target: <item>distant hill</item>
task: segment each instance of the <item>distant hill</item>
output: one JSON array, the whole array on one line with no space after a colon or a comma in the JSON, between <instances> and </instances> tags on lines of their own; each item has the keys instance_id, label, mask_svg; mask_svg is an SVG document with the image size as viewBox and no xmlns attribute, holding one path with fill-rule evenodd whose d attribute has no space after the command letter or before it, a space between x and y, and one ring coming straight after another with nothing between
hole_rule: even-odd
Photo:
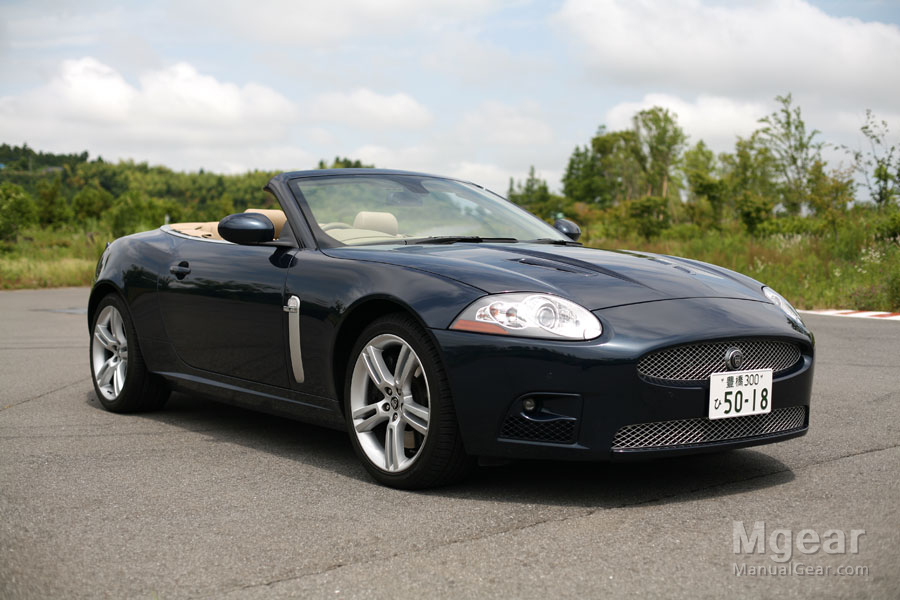
<instances>
[{"instance_id":1,"label":"distant hill","mask_svg":"<svg viewBox=\"0 0 900 600\"><path fill-rule=\"evenodd\" d=\"M3 143L0 147L0 164L5 169L17 171L41 171L56 168L61 168L67 165L74 166L88 161L89 153L85 151L78 154L60 154L37 152L24 143L21 147Z\"/></svg>"}]
</instances>

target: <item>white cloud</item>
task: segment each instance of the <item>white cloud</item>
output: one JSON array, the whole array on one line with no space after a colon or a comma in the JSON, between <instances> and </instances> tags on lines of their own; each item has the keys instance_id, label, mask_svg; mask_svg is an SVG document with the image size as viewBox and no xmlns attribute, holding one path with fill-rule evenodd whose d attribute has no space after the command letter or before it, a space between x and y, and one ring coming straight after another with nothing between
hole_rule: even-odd
<instances>
[{"instance_id":1,"label":"white cloud","mask_svg":"<svg viewBox=\"0 0 900 600\"><path fill-rule=\"evenodd\" d=\"M618 103L606 113L604 122L609 130L629 129L632 125L632 118L638 111L656 106L667 108L677 115L677 122L690 137L689 143L693 144L702 139L709 146L718 152L733 151L737 136L747 137L760 126L757 120L773 111L773 107L763 103L742 101L721 97L701 96L692 102L668 94L647 94L640 101Z\"/></svg>"},{"instance_id":2,"label":"white cloud","mask_svg":"<svg viewBox=\"0 0 900 600\"><path fill-rule=\"evenodd\" d=\"M444 173L434 168L439 162L435 148L425 144L389 147L376 144L366 144L355 149L350 153L350 157L359 158L363 163L372 164L379 168L384 168L427 172L440 175Z\"/></svg>"},{"instance_id":3,"label":"white cloud","mask_svg":"<svg viewBox=\"0 0 900 600\"><path fill-rule=\"evenodd\" d=\"M524 179L525 174L512 172L493 164L478 163L474 162L463 161L452 165L446 175L463 180L472 182L483 186L492 191L505 197L509 186L509 179L516 176L520 179Z\"/></svg>"},{"instance_id":4,"label":"white cloud","mask_svg":"<svg viewBox=\"0 0 900 600\"><path fill-rule=\"evenodd\" d=\"M773 99L766 102L745 101L713 96L701 96L692 101L668 94L646 94L640 101L616 103L605 115L604 123L610 131L629 129L632 125L632 118L638 111L656 106L665 107L676 114L678 123L689 136L689 145L702 140L716 152L733 152L737 137L749 137L753 132L762 127L758 120L778 110L780 106ZM865 121L865 110L844 110L811 97L794 97L794 106L799 106L808 132L819 130L818 141L828 143L822 154L831 166L846 165L849 159L842 146L864 149L866 145L859 129ZM876 112L878 120L885 120L890 124L900 123L900 113L893 111Z\"/></svg>"},{"instance_id":5,"label":"white cloud","mask_svg":"<svg viewBox=\"0 0 900 600\"><path fill-rule=\"evenodd\" d=\"M417 0L331 0L323 2L298 2L294 0L257 0L251 7L239 0L208 0L191 3L183 9L179 2L178 11L188 11L191 19L223 27L240 37L295 46L322 46L356 38L385 37L414 32L429 33L458 22L472 20L494 9L500 2L493 0L431 0L424 2Z\"/></svg>"},{"instance_id":6,"label":"white cloud","mask_svg":"<svg viewBox=\"0 0 900 600\"><path fill-rule=\"evenodd\" d=\"M218 126L225 127L241 126L243 120L259 129L259 133L248 129L244 135L268 137L284 123L294 121L297 115L294 105L286 98L272 89L252 82L239 86L233 83L221 82L211 76L200 74L188 63L179 63L166 69L148 72L140 77L140 93L137 107L149 121L156 123L165 122L182 127L194 128L204 131Z\"/></svg>"},{"instance_id":7,"label":"white cloud","mask_svg":"<svg viewBox=\"0 0 900 600\"><path fill-rule=\"evenodd\" d=\"M537 106L531 105L517 107L494 101L486 101L475 110L465 113L459 128L461 136L469 142L519 146L535 146L549 143L553 138L553 129L534 114L538 112Z\"/></svg>"},{"instance_id":8,"label":"white cloud","mask_svg":"<svg viewBox=\"0 0 900 600\"><path fill-rule=\"evenodd\" d=\"M222 173L243 173L253 169L290 171L312 169L319 159L303 149L287 144L271 145L267 145L250 147L245 149L239 148L225 148L219 153L217 158L223 166ZM189 169L196 169L202 166L209 168L209 162L204 162L207 157L205 153L200 153L192 163Z\"/></svg>"},{"instance_id":9,"label":"white cloud","mask_svg":"<svg viewBox=\"0 0 900 600\"><path fill-rule=\"evenodd\" d=\"M508 187L510 176L522 181L527 175L527 170L510 169L492 163L453 158L456 154L442 145L429 145L425 144L391 148L384 146L371 144L358 147L351 152L350 156L361 159L363 163L373 164L379 168L393 168L403 170L423 172L436 175L452 177L482 185L495 192L505 196Z\"/></svg>"},{"instance_id":10,"label":"white cloud","mask_svg":"<svg viewBox=\"0 0 900 600\"><path fill-rule=\"evenodd\" d=\"M501 84L505 86L521 86L541 81L544 77L552 75L554 66L549 58L536 53L514 53L509 49L491 41L481 39L467 32L452 31L441 36L427 46L421 60L422 65L425 69L449 75L467 85L480 86Z\"/></svg>"},{"instance_id":11,"label":"white cloud","mask_svg":"<svg viewBox=\"0 0 900 600\"><path fill-rule=\"evenodd\" d=\"M434 118L429 110L409 95L400 92L388 95L382 95L365 88L361 88L349 93L333 92L321 94L311 103L310 116L316 119L341 123L365 129L385 129L389 128L418 129L429 125Z\"/></svg>"},{"instance_id":12,"label":"white cloud","mask_svg":"<svg viewBox=\"0 0 900 600\"><path fill-rule=\"evenodd\" d=\"M807 91L842 99L854 106L891 107L900 93L900 28L894 25L831 16L801 0L760 0L734 4L696 0L653 2L646 0L568 0L555 17L566 35L571 35L581 44L583 60L601 81L698 94L770 98L779 93Z\"/></svg>"},{"instance_id":13,"label":"white cloud","mask_svg":"<svg viewBox=\"0 0 900 600\"><path fill-rule=\"evenodd\" d=\"M203 75L188 63L179 63L160 70L146 72L139 76L137 85L132 85L117 71L93 58L88 57L76 60L64 60L49 83L24 93L0 98L0 127L8 141L16 143L27 141L31 146L53 151L70 151L86 148L107 158L134 158L140 160L157 160L175 168L225 168L245 161L249 166L272 167L252 148L277 146L286 142L286 126L297 120L297 110L291 102L272 89L253 83L240 86Z\"/></svg>"},{"instance_id":14,"label":"white cloud","mask_svg":"<svg viewBox=\"0 0 900 600\"><path fill-rule=\"evenodd\" d=\"M109 35L121 30L124 24L124 10L120 7L92 11L90 6L77 5L69 6L62 4L55 6L43 6L37 12L29 1L28 5L10 6L4 7L6 20L10 24L4 33L12 49L41 50L65 47L83 47L92 45Z\"/></svg>"},{"instance_id":15,"label":"white cloud","mask_svg":"<svg viewBox=\"0 0 900 600\"><path fill-rule=\"evenodd\" d=\"M463 161L451 164L444 174L463 180L478 184L506 198L511 178L518 183L524 182L528 176L528 170L512 169L502 167L495 164L478 162ZM562 176L562 171L549 169L535 169L535 176L547 182L551 192L558 192L560 187L556 184Z\"/></svg>"}]
</instances>

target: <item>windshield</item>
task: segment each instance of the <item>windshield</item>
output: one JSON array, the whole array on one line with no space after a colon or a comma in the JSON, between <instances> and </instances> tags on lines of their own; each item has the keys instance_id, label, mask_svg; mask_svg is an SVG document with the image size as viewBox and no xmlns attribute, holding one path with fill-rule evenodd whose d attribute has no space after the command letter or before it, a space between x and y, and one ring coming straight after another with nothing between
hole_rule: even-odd
<instances>
[{"instance_id":1,"label":"windshield","mask_svg":"<svg viewBox=\"0 0 900 600\"><path fill-rule=\"evenodd\" d=\"M549 225L498 196L473 185L451 180L415 175L373 175L362 175L313 177L295 180L291 183L300 198L306 202L312 221L318 225L317 238L329 245L402 244L439 241L443 239L464 238L455 241L501 241L508 242L544 239L564 241L568 239Z\"/></svg>"}]
</instances>

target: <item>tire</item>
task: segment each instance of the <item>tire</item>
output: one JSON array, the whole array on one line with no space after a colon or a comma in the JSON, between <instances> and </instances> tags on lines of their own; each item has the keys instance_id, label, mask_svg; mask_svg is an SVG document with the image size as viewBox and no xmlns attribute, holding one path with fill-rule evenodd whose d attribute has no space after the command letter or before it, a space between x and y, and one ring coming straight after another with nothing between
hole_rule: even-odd
<instances>
[{"instance_id":1,"label":"tire","mask_svg":"<svg viewBox=\"0 0 900 600\"><path fill-rule=\"evenodd\" d=\"M163 406L168 398L170 392L161 378L148 372L141 353L136 332L128 308L120 297L115 293L105 296L99 303L92 319L89 355L92 379L96 395L104 408L110 411L120 413L157 410Z\"/></svg>"},{"instance_id":2,"label":"tire","mask_svg":"<svg viewBox=\"0 0 900 600\"><path fill-rule=\"evenodd\" d=\"M354 449L370 474L379 482L390 487L405 489L419 489L455 483L465 477L472 464L463 447L446 374L435 346L416 321L406 315L398 313L380 318L364 329L351 353L345 380L344 403L347 426Z\"/></svg>"}]
</instances>

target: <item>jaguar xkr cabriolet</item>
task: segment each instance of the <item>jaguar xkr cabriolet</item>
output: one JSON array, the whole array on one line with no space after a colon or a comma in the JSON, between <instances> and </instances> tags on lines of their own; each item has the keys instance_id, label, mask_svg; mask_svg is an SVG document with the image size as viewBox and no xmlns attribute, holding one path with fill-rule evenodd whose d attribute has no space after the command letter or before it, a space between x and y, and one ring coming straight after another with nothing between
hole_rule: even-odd
<instances>
[{"instance_id":1,"label":"jaguar xkr cabriolet","mask_svg":"<svg viewBox=\"0 0 900 600\"><path fill-rule=\"evenodd\" d=\"M100 258L89 303L90 366L97 397L106 409L117 412L160 409L173 389L347 431L360 460L376 481L399 488L421 488L459 481L477 459L622 460L731 449L786 440L807 433L814 360L814 337L785 298L756 280L713 265L671 256L583 248L577 224L561 219L553 227L478 185L453 179L399 171L358 169L293 172L274 176L267 186L272 205L225 216L219 222L178 223L114 240Z\"/></svg>"}]
</instances>

